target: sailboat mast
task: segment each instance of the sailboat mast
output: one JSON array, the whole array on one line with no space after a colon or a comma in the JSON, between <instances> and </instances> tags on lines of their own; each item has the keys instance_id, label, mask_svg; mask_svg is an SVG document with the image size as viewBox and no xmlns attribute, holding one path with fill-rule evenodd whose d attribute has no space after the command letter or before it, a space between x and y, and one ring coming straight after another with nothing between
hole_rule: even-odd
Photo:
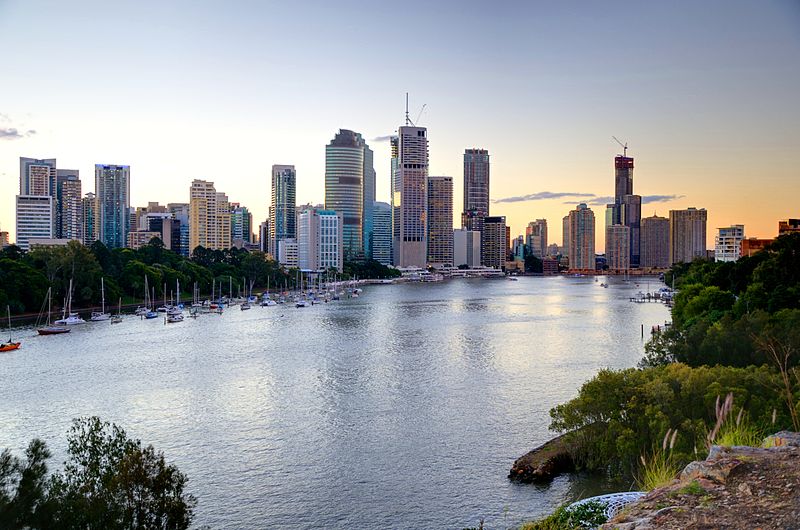
<instances>
[{"instance_id":1,"label":"sailboat mast","mask_svg":"<svg viewBox=\"0 0 800 530\"><path fill-rule=\"evenodd\" d=\"M105 314L104 295L104 279L105 278L101 277L101 312Z\"/></svg>"}]
</instances>

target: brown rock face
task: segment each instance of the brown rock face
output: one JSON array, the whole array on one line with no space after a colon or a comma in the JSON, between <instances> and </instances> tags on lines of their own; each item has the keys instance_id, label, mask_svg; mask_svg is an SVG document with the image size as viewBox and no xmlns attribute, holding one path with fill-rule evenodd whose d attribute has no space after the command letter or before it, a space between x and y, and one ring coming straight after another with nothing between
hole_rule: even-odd
<instances>
[{"instance_id":1,"label":"brown rock face","mask_svg":"<svg viewBox=\"0 0 800 530\"><path fill-rule=\"evenodd\" d=\"M525 482L546 481L561 473L573 469L573 463L568 450L569 444L565 434L551 440L527 453L515 461L509 474L510 479Z\"/></svg>"},{"instance_id":2,"label":"brown rock face","mask_svg":"<svg viewBox=\"0 0 800 530\"><path fill-rule=\"evenodd\" d=\"M671 484L651 492L641 500L630 505L601 528L605 530L688 529L800 529L800 434L783 432L766 439L767 448L739 447L713 447L706 461L693 462L686 467L679 478Z\"/></svg>"}]
</instances>

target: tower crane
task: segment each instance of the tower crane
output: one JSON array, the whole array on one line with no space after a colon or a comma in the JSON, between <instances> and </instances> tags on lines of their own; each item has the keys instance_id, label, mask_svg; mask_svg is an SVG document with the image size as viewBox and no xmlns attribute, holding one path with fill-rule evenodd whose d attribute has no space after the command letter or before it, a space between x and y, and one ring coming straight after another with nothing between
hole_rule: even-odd
<instances>
[{"instance_id":1,"label":"tower crane","mask_svg":"<svg viewBox=\"0 0 800 530\"><path fill-rule=\"evenodd\" d=\"M623 156L626 157L627 157L627 142L624 143L619 140L616 136L612 136L612 137L619 145L623 147Z\"/></svg>"}]
</instances>

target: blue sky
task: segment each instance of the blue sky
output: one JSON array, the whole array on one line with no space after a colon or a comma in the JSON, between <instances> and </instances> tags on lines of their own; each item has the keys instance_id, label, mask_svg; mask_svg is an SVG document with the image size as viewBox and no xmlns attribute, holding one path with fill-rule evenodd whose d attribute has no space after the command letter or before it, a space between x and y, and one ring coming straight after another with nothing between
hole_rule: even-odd
<instances>
[{"instance_id":1,"label":"blue sky","mask_svg":"<svg viewBox=\"0 0 800 530\"><path fill-rule=\"evenodd\" d=\"M411 92L412 118L427 104L419 122L430 129L431 173L455 176L455 214L460 213L463 148L487 147L492 155L492 199L541 194L585 193L600 197L613 194L613 156L620 150L611 135L627 141L636 160L635 192L668 199L645 206L645 215L690 206L709 208L709 228L744 222L748 235L773 236L778 218L799 215L800 169L800 1L595 2L415 2L391 3L337 2L52 2L0 0L0 130L8 133L0 138L0 228L14 230L13 197L18 191L18 157L57 157L60 167L81 169L84 191L92 191L94 163L131 164L133 203L187 201L190 180L204 177L263 219L269 198L268 174L272 163L297 165L299 202L323 202L324 146L340 127L357 130L369 139L391 134L402 121L405 91ZM546 217L552 240L560 238L560 219L578 198L560 197L492 204L492 214L506 214L516 235L530 219ZM379 199L388 200L389 164L387 143L374 141Z\"/></svg>"}]
</instances>

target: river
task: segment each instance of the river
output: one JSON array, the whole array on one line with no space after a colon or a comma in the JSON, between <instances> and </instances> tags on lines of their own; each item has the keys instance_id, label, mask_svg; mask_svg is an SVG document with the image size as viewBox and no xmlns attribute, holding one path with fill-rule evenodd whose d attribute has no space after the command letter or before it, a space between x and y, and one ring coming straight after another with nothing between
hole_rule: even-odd
<instances>
[{"instance_id":1,"label":"river","mask_svg":"<svg viewBox=\"0 0 800 530\"><path fill-rule=\"evenodd\" d=\"M654 279L623 282L621 278L521 277L518 281L465 279L433 283L367 286L360 298L301 308L278 306L239 311L239 307L174 324L128 316L121 324L89 323L60 336L37 336L31 327L14 331L14 338L24 341L21 350L0 355L0 448L10 447L18 456L31 438L43 438L54 453L49 465L57 468L64 459L67 432L73 417L97 415L161 451L189 477L188 491L198 498L196 524L219 528L461 529L485 518L487 528L507 528L547 512L565 500L603 488L590 479L560 476L547 487L512 483L506 477L513 460L549 438L549 408L575 396L582 383L602 368L633 367L643 354L641 331L670 318L667 307L656 303L631 304L628 297L664 285Z\"/></svg>"}]
</instances>

